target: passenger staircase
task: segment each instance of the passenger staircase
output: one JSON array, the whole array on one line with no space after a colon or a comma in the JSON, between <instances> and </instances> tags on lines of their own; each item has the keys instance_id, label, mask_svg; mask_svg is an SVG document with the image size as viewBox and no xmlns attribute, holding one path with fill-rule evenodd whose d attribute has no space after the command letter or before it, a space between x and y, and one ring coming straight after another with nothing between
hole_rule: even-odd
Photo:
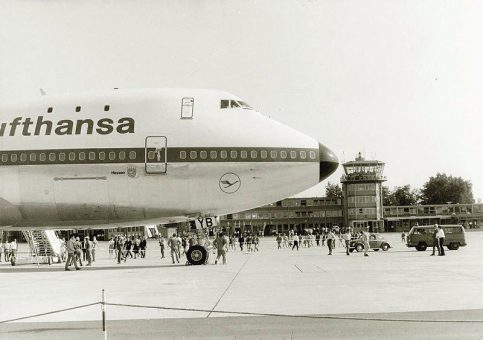
<instances>
[{"instance_id":1,"label":"passenger staircase","mask_svg":"<svg viewBox=\"0 0 483 340\"><path fill-rule=\"evenodd\" d=\"M54 230L29 230L27 231L23 231L23 234L29 245L30 249L30 258L32 263L46 263L50 264L54 262L60 262L61 254L61 241L58 237Z\"/></svg>"}]
</instances>

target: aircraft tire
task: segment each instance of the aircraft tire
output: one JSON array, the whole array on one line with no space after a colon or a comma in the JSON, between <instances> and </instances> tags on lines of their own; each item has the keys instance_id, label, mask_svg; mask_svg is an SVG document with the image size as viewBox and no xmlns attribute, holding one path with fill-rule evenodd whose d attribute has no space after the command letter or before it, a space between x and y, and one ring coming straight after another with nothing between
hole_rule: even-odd
<instances>
[{"instance_id":1,"label":"aircraft tire","mask_svg":"<svg viewBox=\"0 0 483 340\"><path fill-rule=\"evenodd\" d=\"M187 254L186 252L186 257L188 261L191 265L200 265L205 264L208 258L208 252L206 248L200 245L194 245L188 249Z\"/></svg>"}]
</instances>

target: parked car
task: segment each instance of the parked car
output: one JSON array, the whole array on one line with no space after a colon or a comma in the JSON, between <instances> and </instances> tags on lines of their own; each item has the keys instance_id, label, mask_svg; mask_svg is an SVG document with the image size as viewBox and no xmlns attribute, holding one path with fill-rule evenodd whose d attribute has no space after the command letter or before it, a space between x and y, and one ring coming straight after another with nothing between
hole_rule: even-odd
<instances>
[{"instance_id":1,"label":"parked car","mask_svg":"<svg viewBox=\"0 0 483 340\"><path fill-rule=\"evenodd\" d=\"M427 247L432 247L433 243L433 237L434 225L427 225L423 226L416 226L412 227L408 234L407 241L407 247L415 247L419 251L425 251ZM461 246L467 246L465 235L464 227L460 225L441 225L442 228L445 234L445 238L443 246L445 246L450 250L457 250Z\"/></svg>"},{"instance_id":2,"label":"parked car","mask_svg":"<svg viewBox=\"0 0 483 340\"><path fill-rule=\"evenodd\" d=\"M369 241L370 249L377 251L380 249L384 250L382 251L387 251L392 246L387 241L381 234L377 233L370 233L369 236ZM349 250L352 253L355 249L358 253L364 250L364 244L359 238L351 240Z\"/></svg>"}]
</instances>

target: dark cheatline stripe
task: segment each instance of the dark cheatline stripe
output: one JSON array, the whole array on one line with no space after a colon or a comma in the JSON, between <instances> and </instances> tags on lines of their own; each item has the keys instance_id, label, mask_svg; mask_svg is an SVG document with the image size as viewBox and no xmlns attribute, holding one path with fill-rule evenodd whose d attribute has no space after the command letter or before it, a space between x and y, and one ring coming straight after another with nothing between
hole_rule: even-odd
<instances>
[{"instance_id":1,"label":"dark cheatline stripe","mask_svg":"<svg viewBox=\"0 0 483 340\"><path fill-rule=\"evenodd\" d=\"M19 150L0 150L0 166L25 165L84 164L116 164L145 163L146 157L148 163L165 163L166 148L161 149L156 155L155 148L101 148L67 149ZM252 147L248 148L240 147L211 147L207 148L199 147L167 147L167 163L202 163L237 162L314 162L318 161L318 149L312 148L274 148Z\"/></svg>"}]
</instances>

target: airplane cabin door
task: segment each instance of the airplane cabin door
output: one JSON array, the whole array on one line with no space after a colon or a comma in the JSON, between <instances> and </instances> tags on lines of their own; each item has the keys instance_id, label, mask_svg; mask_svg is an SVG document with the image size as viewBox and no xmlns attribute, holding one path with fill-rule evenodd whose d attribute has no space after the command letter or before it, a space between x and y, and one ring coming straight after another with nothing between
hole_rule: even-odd
<instances>
[{"instance_id":1,"label":"airplane cabin door","mask_svg":"<svg viewBox=\"0 0 483 340\"><path fill-rule=\"evenodd\" d=\"M145 169L146 173L151 174L167 174L167 138L164 136L148 136L145 140Z\"/></svg>"}]
</instances>

